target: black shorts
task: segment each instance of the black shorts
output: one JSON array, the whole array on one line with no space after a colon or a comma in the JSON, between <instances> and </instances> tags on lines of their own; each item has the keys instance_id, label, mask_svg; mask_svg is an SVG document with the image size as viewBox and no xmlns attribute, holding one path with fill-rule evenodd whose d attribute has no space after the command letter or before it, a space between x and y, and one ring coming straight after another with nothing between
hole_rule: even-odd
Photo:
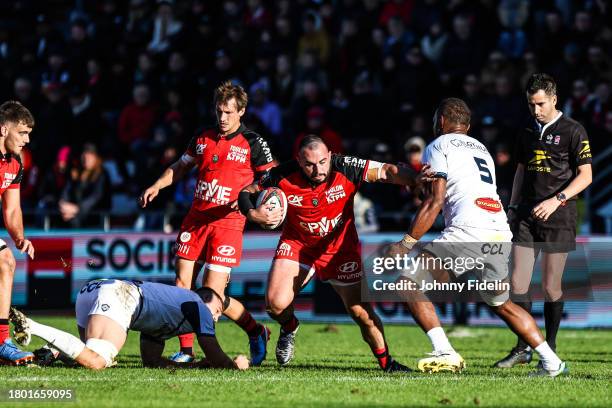
<instances>
[{"instance_id":1,"label":"black shorts","mask_svg":"<svg viewBox=\"0 0 612 408\"><path fill-rule=\"evenodd\" d=\"M517 245L527 247L540 249L545 252L551 253L568 252L575 250L576 246L576 227L577 217L576 200L567 201L566 206L561 206L551 215L546 222L534 219L531 212L536 203L532 204L520 204L517 210L512 210L509 214L509 222L513 235L513 242Z\"/></svg>"}]
</instances>

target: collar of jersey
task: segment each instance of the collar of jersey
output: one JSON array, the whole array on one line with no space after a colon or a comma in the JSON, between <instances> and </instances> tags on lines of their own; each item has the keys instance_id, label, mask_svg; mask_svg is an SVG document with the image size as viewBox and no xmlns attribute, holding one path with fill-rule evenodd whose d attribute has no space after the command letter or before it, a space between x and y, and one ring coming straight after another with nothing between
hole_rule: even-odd
<instances>
[{"instance_id":1,"label":"collar of jersey","mask_svg":"<svg viewBox=\"0 0 612 408\"><path fill-rule=\"evenodd\" d=\"M547 128L548 128L555 123L560 119L563 113L564 112L559 111L556 117L551 121L545 125L543 126L536 120L535 119L536 127L539 131L540 135L540 137L543 135Z\"/></svg>"},{"instance_id":2,"label":"collar of jersey","mask_svg":"<svg viewBox=\"0 0 612 408\"><path fill-rule=\"evenodd\" d=\"M0 153L0 160L4 160L9 161L12 159L13 155L12 153L8 152L5 154Z\"/></svg>"},{"instance_id":3,"label":"collar of jersey","mask_svg":"<svg viewBox=\"0 0 612 408\"><path fill-rule=\"evenodd\" d=\"M236 136L242 133L246 130L246 127L242 124L241 124L238 129L234 132L227 135L228 136L223 137L226 140L230 140ZM220 136L219 136L218 134L219 139L223 138Z\"/></svg>"}]
</instances>

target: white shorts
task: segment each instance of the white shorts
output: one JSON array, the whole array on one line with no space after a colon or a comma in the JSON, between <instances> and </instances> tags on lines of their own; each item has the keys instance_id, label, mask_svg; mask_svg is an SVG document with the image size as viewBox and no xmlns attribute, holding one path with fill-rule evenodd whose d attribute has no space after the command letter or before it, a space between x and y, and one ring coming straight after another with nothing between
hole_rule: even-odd
<instances>
[{"instance_id":1,"label":"white shorts","mask_svg":"<svg viewBox=\"0 0 612 408\"><path fill-rule=\"evenodd\" d=\"M86 329L90 315L103 315L113 320L123 328L127 333L133 318L137 316L140 308L141 294L137 285L131 282L111 279L101 279L92 281L85 285L78 294L75 306L77 325Z\"/></svg>"},{"instance_id":2,"label":"white shorts","mask_svg":"<svg viewBox=\"0 0 612 408\"><path fill-rule=\"evenodd\" d=\"M512 234L510 230L487 230L478 228L451 226L442 231L441 235L430 242L421 247L413 249L413 253L417 251L429 253L440 259L453 259L455 265L462 265L458 262L459 258L474 261L469 263L481 263L485 266L478 274L482 280L502 280L507 279L509 270L508 262L512 246ZM410 274L418 281L432 281L433 279L430 273L427 269L420 268ZM449 271L457 277L475 268L458 268ZM407 273L403 276L411 277Z\"/></svg>"}]
</instances>

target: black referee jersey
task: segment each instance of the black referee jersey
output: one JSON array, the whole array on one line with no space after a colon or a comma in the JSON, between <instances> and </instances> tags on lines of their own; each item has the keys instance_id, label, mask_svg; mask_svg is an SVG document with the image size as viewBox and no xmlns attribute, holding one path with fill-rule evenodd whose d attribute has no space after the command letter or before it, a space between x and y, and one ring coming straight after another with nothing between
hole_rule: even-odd
<instances>
[{"instance_id":1,"label":"black referee jersey","mask_svg":"<svg viewBox=\"0 0 612 408\"><path fill-rule=\"evenodd\" d=\"M532 203L539 202L554 196L563 190L576 175L577 166L592 163L592 156L589 141L584 127L576 121L560 113L556 119L543 126L533 119L522 130L519 135L516 151L517 162L524 165L524 177L522 185L521 198L521 203Z\"/></svg>"}]
</instances>

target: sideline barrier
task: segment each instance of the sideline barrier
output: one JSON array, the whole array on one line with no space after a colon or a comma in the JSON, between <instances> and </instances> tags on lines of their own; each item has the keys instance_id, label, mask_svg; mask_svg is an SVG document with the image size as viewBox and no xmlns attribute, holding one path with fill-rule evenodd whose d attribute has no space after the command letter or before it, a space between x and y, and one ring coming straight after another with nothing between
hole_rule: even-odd
<instances>
[{"instance_id":1,"label":"sideline barrier","mask_svg":"<svg viewBox=\"0 0 612 408\"><path fill-rule=\"evenodd\" d=\"M159 233L76 231L63 231L50 233L31 233L27 236L35 244L36 259L30 260L14 248L9 237L0 235L11 247L17 262L13 293L13 304L35 309L71 308L81 287L90 280L100 278L132 279L174 283L173 251L176 235ZM612 327L612 237L582 236L578 240L584 250L571 253L564 276L564 283L583 278L590 273L591 293L588 299L572 299L566 302L563 327ZM279 233L246 233L241 266L234 269L228 291L230 295L239 298L258 318L265 317L264 292L267 275L278 241ZM298 317L303 320L328 322L349 321L338 298L328 284L311 280L295 303ZM439 304L438 309L443 323L453 323L462 309L473 325L503 325L482 303L470 303L462 306L455 304ZM404 304L379 302L374 305L384 321L395 323L414 323ZM403 234L392 233L362 234L362 249L364 258L371 255L384 243L398 241ZM543 307L537 270L532 284L535 294L534 314L540 321ZM589 266L585 271L585 259Z\"/></svg>"}]
</instances>

